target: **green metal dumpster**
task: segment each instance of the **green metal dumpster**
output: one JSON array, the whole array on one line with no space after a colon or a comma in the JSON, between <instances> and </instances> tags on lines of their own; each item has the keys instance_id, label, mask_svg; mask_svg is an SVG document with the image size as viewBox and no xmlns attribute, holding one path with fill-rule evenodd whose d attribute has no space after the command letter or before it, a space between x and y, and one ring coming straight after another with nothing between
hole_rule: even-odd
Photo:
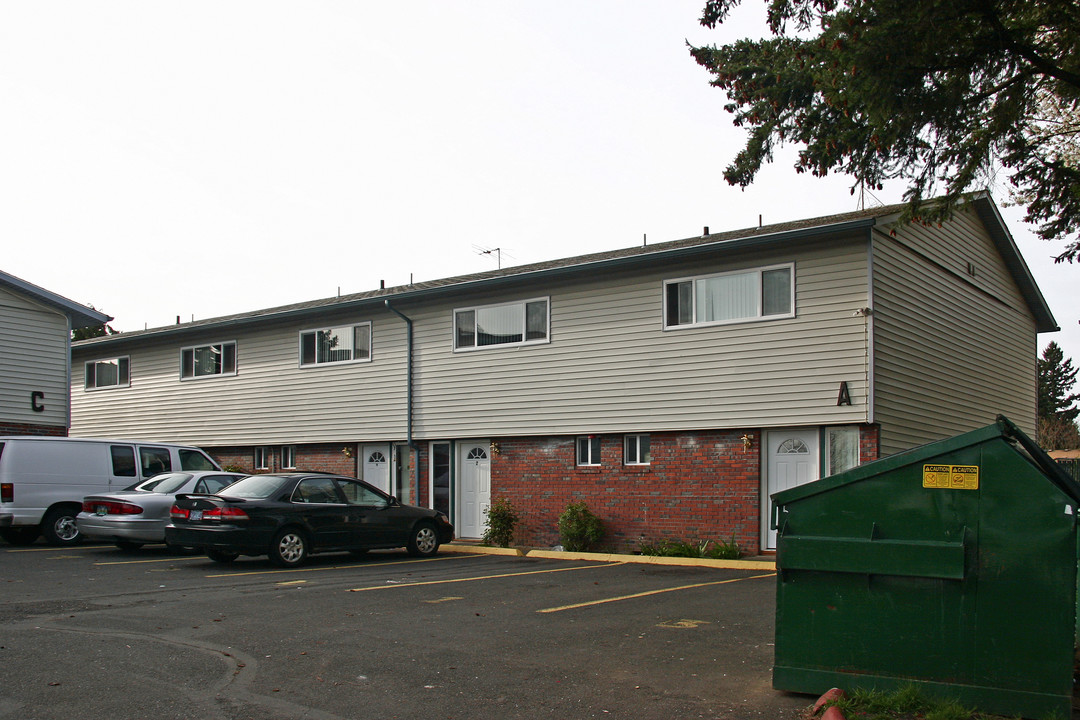
<instances>
[{"instance_id":1,"label":"green metal dumpster","mask_svg":"<svg viewBox=\"0 0 1080 720\"><path fill-rule=\"evenodd\" d=\"M778 690L817 694L834 687L891 690L913 682L932 696L954 699L987 712L1033 718L1070 717L1077 604L1077 516L1080 505L1080 486L1006 418L1000 416L994 425L914 449L774 495L778 577L773 685Z\"/></svg>"}]
</instances>

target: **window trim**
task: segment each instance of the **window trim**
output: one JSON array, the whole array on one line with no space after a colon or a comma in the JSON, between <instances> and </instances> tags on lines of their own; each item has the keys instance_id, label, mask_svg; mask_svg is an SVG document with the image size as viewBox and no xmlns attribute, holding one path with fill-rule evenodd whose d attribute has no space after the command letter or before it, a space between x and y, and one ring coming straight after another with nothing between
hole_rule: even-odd
<instances>
[{"instance_id":1,"label":"window trim","mask_svg":"<svg viewBox=\"0 0 1080 720\"><path fill-rule=\"evenodd\" d=\"M181 382L198 381L222 377L231 377L237 375L238 355L237 343L234 339L229 341L215 342L180 347L180 362L179 373ZM200 375L194 374L194 351L199 349L220 346L223 357L225 347L231 345L233 349L233 366L231 371ZM193 374L186 376L184 372L185 366L184 357L187 352L192 352L192 362Z\"/></svg>"},{"instance_id":2,"label":"window trim","mask_svg":"<svg viewBox=\"0 0 1080 720\"><path fill-rule=\"evenodd\" d=\"M305 369L329 366L337 366L372 362L373 348L373 325L371 321L361 321L363 322L335 324L311 328L301 329L298 334L298 367ZM304 339L305 335L315 334L317 339L317 333L332 330L344 328L352 328L354 335L353 348L355 352L355 330L360 327L367 327L367 352L366 357L358 358L354 356L348 360L325 361L319 362L317 358L318 353L316 349L316 361L309 363L304 363Z\"/></svg>"},{"instance_id":3,"label":"window trim","mask_svg":"<svg viewBox=\"0 0 1080 720\"><path fill-rule=\"evenodd\" d=\"M649 433L631 433L624 435L623 446L623 461L624 465L638 467L651 465L651 441ZM641 438L646 438L646 442L650 444L650 449L648 453L648 459L641 460ZM638 459L634 461L629 461L629 449L631 441L633 439L636 455Z\"/></svg>"},{"instance_id":4,"label":"window trim","mask_svg":"<svg viewBox=\"0 0 1080 720\"><path fill-rule=\"evenodd\" d=\"M664 331L768 321L796 318L796 262L786 262L701 275L689 276L664 280L662 287L662 326ZM697 321L697 282L714 278L751 273L756 273L758 294L757 303L757 315L724 320ZM786 269L790 270L790 310L786 313L762 315L762 277L765 272ZM669 286L691 282L691 321L686 323L669 324Z\"/></svg>"},{"instance_id":5,"label":"window trim","mask_svg":"<svg viewBox=\"0 0 1080 720\"><path fill-rule=\"evenodd\" d=\"M296 445L282 445L279 452L280 460L280 466L282 470L296 470Z\"/></svg>"},{"instance_id":6,"label":"window trim","mask_svg":"<svg viewBox=\"0 0 1080 720\"><path fill-rule=\"evenodd\" d=\"M592 468L602 466L602 439L600 435L596 434L580 435L575 438L575 463L578 468ZM582 462L581 444L583 440L587 440L589 449L587 462ZM594 442L596 457L593 457L594 453Z\"/></svg>"},{"instance_id":7,"label":"window trim","mask_svg":"<svg viewBox=\"0 0 1080 720\"><path fill-rule=\"evenodd\" d=\"M550 296L540 296L520 300L459 307L452 309L451 328L453 352L470 352L483 351L499 348L519 347L529 345L537 345L550 344L551 330L551 301ZM458 347L458 313L475 312L479 310L498 308L511 306L521 306L524 325L522 329L523 341L482 345L476 345L475 314L474 318L473 337L474 345ZM526 337L528 329L527 307L529 303L544 302L546 309L545 317L544 338L531 340Z\"/></svg>"},{"instance_id":8,"label":"window trim","mask_svg":"<svg viewBox=\"0 0 1080 720\"><path fill-rule=\"evenodd\" d=\"M131 368L130 367L130 355L101 358L84 362L84 390L92 392L102 390L109 390L130 387ZM92 387L88 385L87 367L91 365L96 365L100 363L106 363L114 360L117 364L117 369L118 382L114 384L102 385L97 385L97 371L96 366L94 374L95 383ZM120 373L119 369L121 360L126 363L126 381L120 382Z\"/></svg>"},{"instance_id":9,"label":"window trim","mask_svg":"<svg viewBox=\"0 0 1080 720\"><path fill-rule=\"evenodd\" d=\"M253 470L270 470L272 451L268 446L255 446L253 449Z\"/></svg>"}]
</instances>

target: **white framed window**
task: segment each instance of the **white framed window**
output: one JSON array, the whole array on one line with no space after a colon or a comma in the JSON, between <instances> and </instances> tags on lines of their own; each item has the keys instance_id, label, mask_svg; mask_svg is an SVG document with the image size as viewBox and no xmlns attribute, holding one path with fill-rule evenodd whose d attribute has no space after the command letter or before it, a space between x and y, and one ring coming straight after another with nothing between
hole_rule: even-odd
<instances>
[{"instance_id":1,"label":"white framed window","mask_svg":"<svg viewBox=\"0 0 1080 720\"><path fill-rule=\"evenodd\" d=\"M218 376L236 375L236 345L235 341L181 348L181 380Z\"/></svg>"},{"instance_id":2,"label":"white framed window","mask_svg":"<svg viewBox=\"0 0 1080 720\"><path fill-rule=\"evenodd\" d=\"M120 357L85 362L85 389L90 390L120 387L128 387L130 383L130 361L128 356Z\"/></svg>"},{"instance_id":3,"label":"white framed window","mask_svg":"<svg viewBox=\"0 0 1080 720\"><path fill-rule=\"evenodd\" d=\"M455 309L454 314L454 350L474 350L494 346L535 344L549 342L549 298L537 298L519 302Z\"/></svg>"},{"instance_id":4,"label":"white framed window","mask_svg":"<svg viewBox=\"0 0 1080 720\"><path fill-rule=\"evenodd\" d=\"M629 434L624 437L624 464L629 465L646 465L651 464L650 437L648 434Z\"/></svg>"},{"instance_id":5,"label":"white framed window","mask_svg":"<svg viewBox=\"0 0 1080 720\"><path fill-rule=\"evenodd\" d=\"M714 325L795 317L794 292L794 263L664 281L664 328L669 329L690 326Z\"/></svg>"},{"instance_id":6,"label":"white framed window","mask_svg":"<svg viewBox=\"0 0 1080 720\"><path fill-rule=\"evenodd\" d=\"M271 449L266 447L254 447L254 468L257 470L269 470L270 468Z\"/></svg>"},{"instance_id":7,"label":"white framed window","mask_svg":"<svg viewBox=\"0 0 1080 720\"><path fill-rule=\"evenodd\" d=\"M579 466L597 466L601 465L601 440L599 435L589 435L587 436L578 436L576 444L576 464Z\"/></svg>"},{"instance_id":8,"label":"white framed window","mask_svg":"<svg viewBox=\"0 0 1080 720\"><path fill-rule=\"evenodd\" d=\"M283 469L296 469L296 446L292 445L285 445L280 448L280 467Z\"/></svg>"},{"instance_id":9,"label":"white framed window","mask_svg":"<svg viewBox=\"0 0 1080 720\"><path fill-rule=\"evenodd\" d=\"M300 367L349 362L366 362L371 360L371 322L357 324L301 331L300 336Z\"/></svg>"},{"instance_id":10,"label":"white framed window","mask_svg":"<svg viewBox=\"0 0 1080 720\"><path fill-rule=\"evenodd\" d=\"M827 476L839 473L860 465L860 434L858 426L838 426L836 427L826 427L824 431L825 449L823 460L824 464L824 475Z\"/></svg>"}]
</instances>

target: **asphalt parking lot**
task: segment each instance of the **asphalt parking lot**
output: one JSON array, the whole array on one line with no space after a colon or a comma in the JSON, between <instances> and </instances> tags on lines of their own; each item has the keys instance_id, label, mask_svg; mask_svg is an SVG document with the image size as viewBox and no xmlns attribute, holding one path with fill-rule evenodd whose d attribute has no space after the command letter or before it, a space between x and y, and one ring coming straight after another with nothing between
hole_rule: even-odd
<instances>
[{"instance_id":1,"label":"asphalt parking lot","mask_svg":"<svg viewBox=\"0 0 1080 720\"><path fill-rule=\"evenodd\" d=\"M126 553L105 545L60 549L42 545L20 548L0 544L0 718L309 718L320 719L389 718L794 718L815 698L776 692L770 686L775 579L771 571L664 566L454 552L452 545L432 559L411 559L403 552L316 556L307 567L282 571L255 557L220 566L201 556L171 555L160 545Z\"/></svg>"}]
</instances>

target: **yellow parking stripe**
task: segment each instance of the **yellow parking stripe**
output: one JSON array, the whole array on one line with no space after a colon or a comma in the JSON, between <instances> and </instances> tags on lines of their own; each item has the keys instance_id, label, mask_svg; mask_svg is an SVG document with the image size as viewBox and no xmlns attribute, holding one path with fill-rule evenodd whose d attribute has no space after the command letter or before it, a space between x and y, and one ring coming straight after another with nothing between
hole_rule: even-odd
<instances>
[{"instance_id":1,"label":"yellow parking stripe","mask_svg":"<svg viewBox=\"0 0 1080 720\"><path fill-rule=\"evenodd\" d=\"M580 603L558 607L538 610L537 613L552 613L615 602L650 596L664 593L712 586L768 577L775 577L775 573L751 576L704 583L701 583L649 591L622 596Z\"/></svg>"},{"instance_id":2,"label":"yellow parking stripe","mask_svg":"<svg viewBox=\"0 0 1080 720\"><path fill-rule=\"evenodd\" d=\"M100 561L93 563L98 566L115 565L140 564L173 562L206 560L206 556L196 556L182 557L178 556L176 557L157 559L141 559L117 561Z\"/></svg>"},{"instance_id":3,"label":"yellow parking stripe","mask_svg":"<svg viewBox=\"0 0 1080 720\"><path fill-rule=\"evenodd\" d=\"M28 548L8 549L4 552L14 553L60 551L91 550L112 549L112 545L74 545L70 546L53 546Z\"/></svg>"},{"instance_id":4,"label":"yellow parking stripe","mask_svg":"<svg viewBox=\"0 0 1080 720\"><path fill-rule=\"evenodd\" d=\"M607 563L573 567L500 574L465 578L405 583L398 583L360 588L350 589L349 592L362 592L366 591L403 588L434 585L447 584L513 577L588 569L610 567L624 563Z\"/></svg>"},{"instance_id":5,"label":"yellow parking stripe","mask_svg":"<svg viewBox=\"0 0 1080 720\"><path fill-rule=\"evenodd\" d=\"M344 566L312 567L306 567L290 569L251 571L207 575L208 578L218 578L268 574L297 573L347 569L362 567L379 567L405 564L414 565L420 563L477 558L484 556L478 555L462 555L458 556L446 556L424 559L411 559L391 562L375 563L370 562Z\"/></svg>"}]
</instances>

